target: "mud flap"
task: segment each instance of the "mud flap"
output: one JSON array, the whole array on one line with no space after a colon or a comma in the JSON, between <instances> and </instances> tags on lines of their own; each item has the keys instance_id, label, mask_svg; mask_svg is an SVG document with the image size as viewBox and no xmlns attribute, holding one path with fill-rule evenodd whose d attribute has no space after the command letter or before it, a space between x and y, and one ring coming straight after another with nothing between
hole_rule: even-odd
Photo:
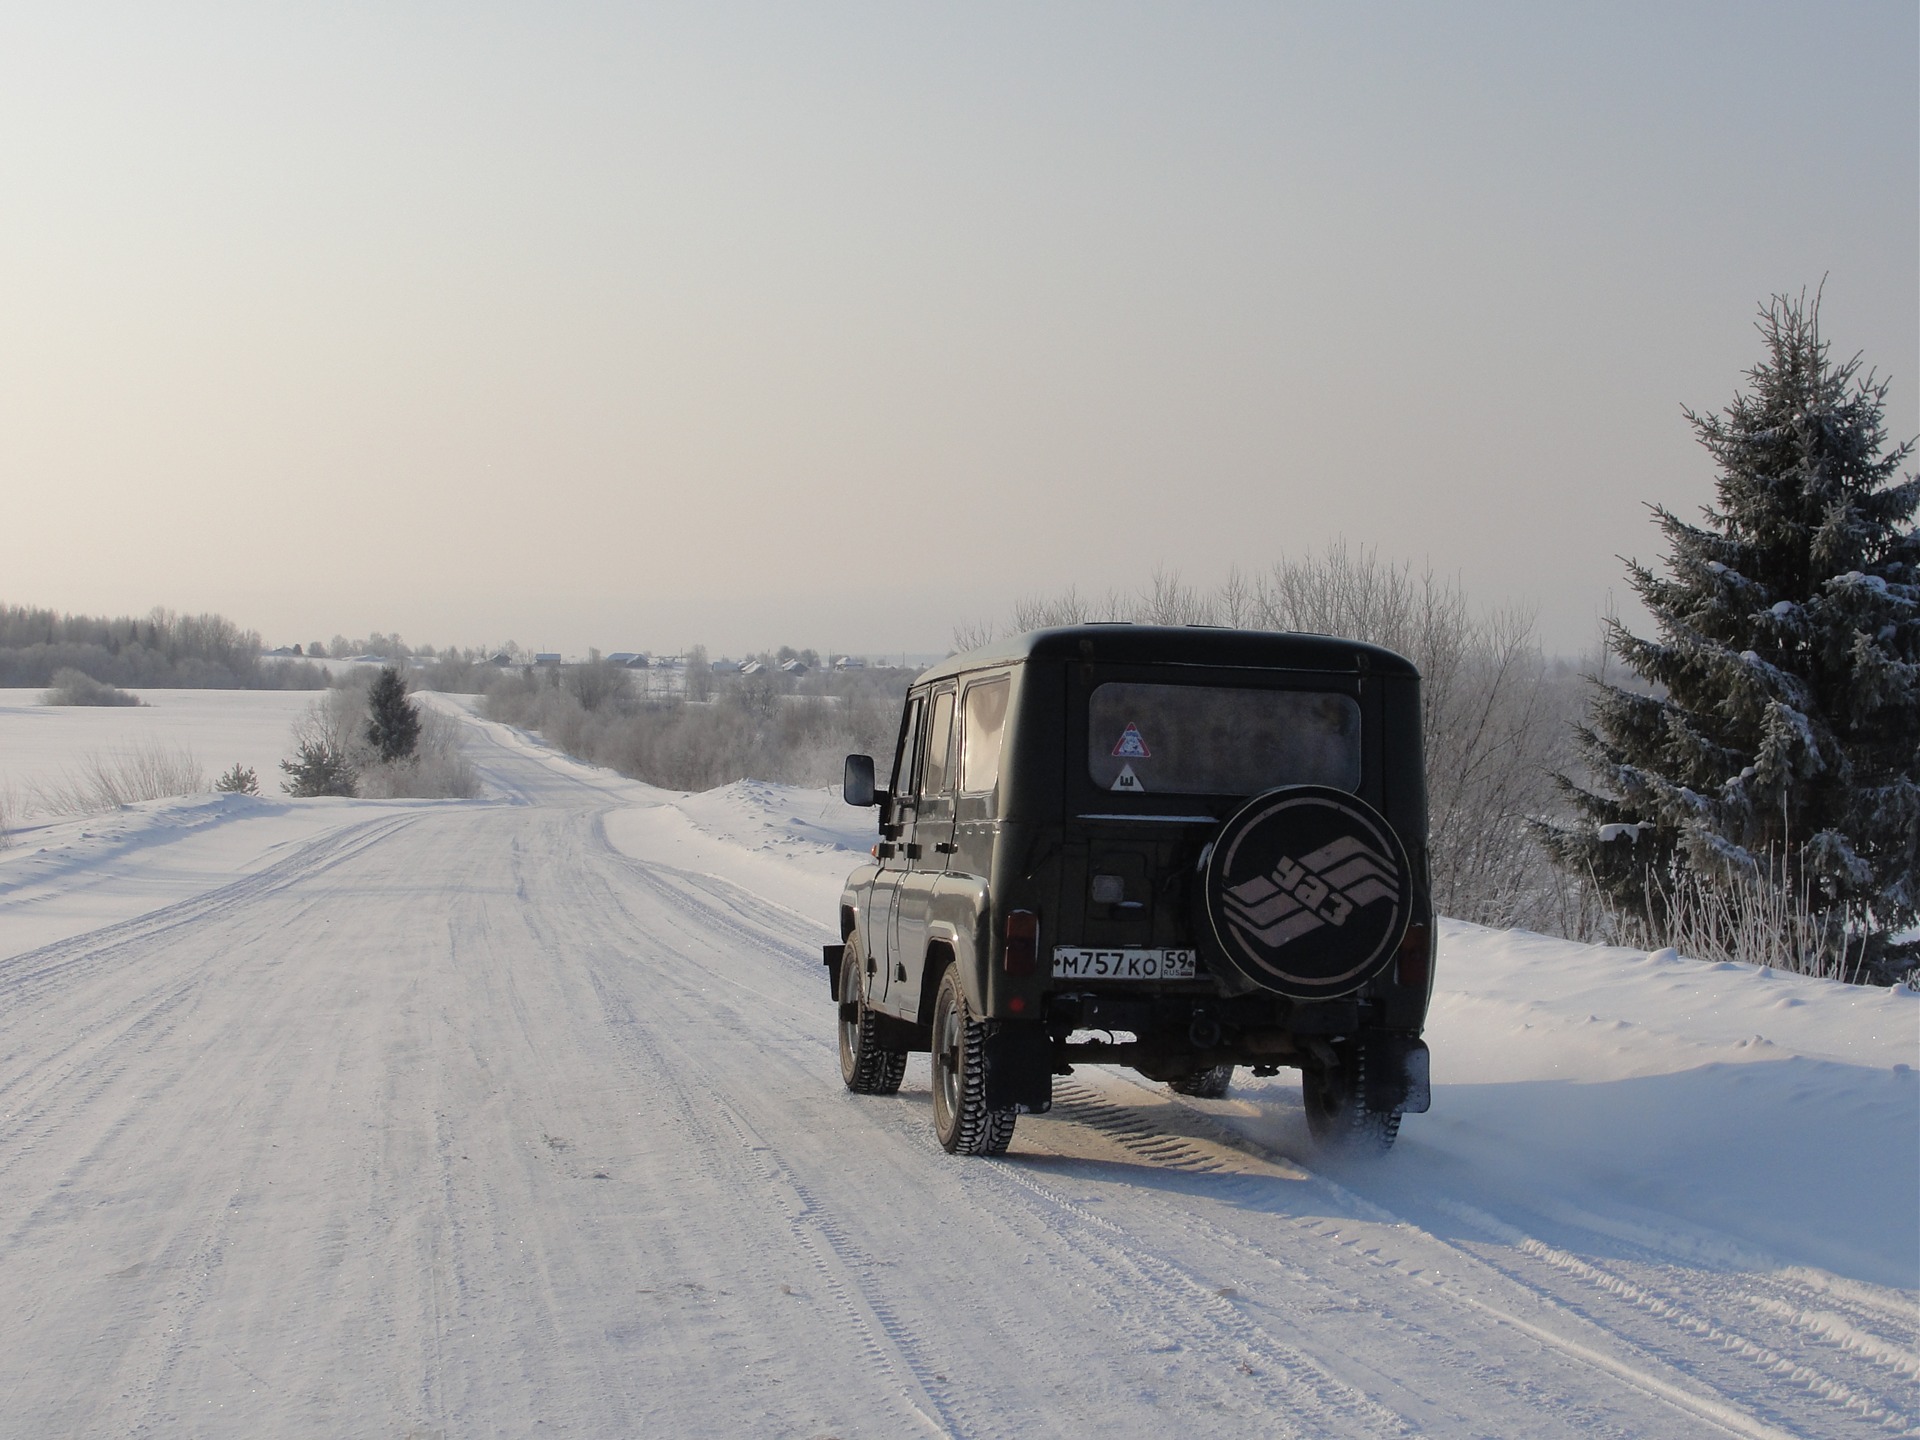
<instances>
[{"instance_id":1,"label":"mud flap","mask_svg":"<svg viewBox=\"0 0 1920 1440\"><path fill-rule=\"evenodd\" d=\"M994 1025L986 1040L985 1104L990 1111L1017 1108L1024 1113L1046 1113L1050 1108L1053 1065L1052 1042L1044 1022L1000 1022Z\"/></svg>"},{"instance_id":2,"label":"mud flap","mask_svg":"<svg viewBox=\"0 0 1920 1440\"><path fill-rule=\"evenodd\" d=\"M1430 1054L1423 1041L1414 1036L1381 1032L1363 1035L1361 1043L1365 1048L1365 1109L1374 1112L1426 1113L1430 1106Z\"/></svg>"},{"instance_id":3,"label":"mud flap","mask_svg":"<svg viewBox=\"0 0 1920 1440\"><path fill-rule=\"evenodd\" d=\"M826 968L830 989L835 999L839 999L839 973L845 950L844 944L823 945L823 963Z\"/></svg>"}]
</instances>

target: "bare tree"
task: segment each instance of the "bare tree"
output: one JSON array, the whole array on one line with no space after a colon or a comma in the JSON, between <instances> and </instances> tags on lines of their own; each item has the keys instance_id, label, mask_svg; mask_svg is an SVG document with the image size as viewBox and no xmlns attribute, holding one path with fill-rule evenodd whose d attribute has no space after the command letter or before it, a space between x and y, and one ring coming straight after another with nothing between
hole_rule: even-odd
<instances>
[{"instance_id":1,"label":"bare tree","mask_svg":"<svg viewBox=\"0 0 1920 1440\"><path fill-rule=\"evenodd\" d=\"M1234 565L1214 596L1215 622L1234 628L1245 628L1251 624L1254 611L1254 589L1238 567Z\"/></svg>"},{"instance_id":2,"label":"bare tree","mask_svg":"<svg viewBox=\"0 0 1920 1440\"><path fill-rule=\"evenodd\" d=\"M566 667L559 682L574 695L584 709L595 710L608 703L617 703L629 695L628 670L603 659L599 649L590 649L587 662Z\"/></svg>"},{"instance_id":3,"label":"bare tree","mask_svg":"<svg viewBox=\"0 0 1920 1440\"><path fill-rule=\"evenodd\" d=\"M956 623L952 630L952 653L961 653L982 648L992 643L999 636L999 629L992 621L969 621Z\"/></svg>"},{"instance_id":4,"label":"bare tree","mask_svg":"<svg viewBox=\"0 0 1920 1440\"><path fill-rule=\"evenodd\" d=\"M1147 623L1162 625L1211 624L1215 606L1191 586L1184 583L1177 571L1156 567L1139 607L1139 617Z\"/></svg>"},{"instance_id":5,"label":"bare tree","mask_svg":"<svg viewBox=\"0 0 1920 1440\"><path fill-rule=\"evenodd\" d=\"M705 645L695 645L686 652L684 670L686 699L703 702L711 698L713 687L712 669Z\"/></svg>"},{"instance_id":6,"label":"bare tree","mask_svg":"<svg viewBox=\"0 0 1920 1440\"><path fill-rule=\"evenodd\" d=\"M1016 600L1013 610L1013 628L1016 633L1055 626L1077 624L1096 618L1075 587L1069 586L1067 590L1051 597L1029 596Z\"/></svg>"}]
</instances>

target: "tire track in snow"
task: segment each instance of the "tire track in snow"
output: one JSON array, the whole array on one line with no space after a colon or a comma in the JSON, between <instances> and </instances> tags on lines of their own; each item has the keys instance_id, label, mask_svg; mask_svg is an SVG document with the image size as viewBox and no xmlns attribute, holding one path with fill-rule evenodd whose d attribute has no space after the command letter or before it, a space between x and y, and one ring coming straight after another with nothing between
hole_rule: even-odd
<instances>
[{"instance_id":1,"label":"tire track in snow","mask_svg":"<svg viewBox=\"0 0 1920 1440\"><path fill-rule=\"evenodd\" d=\"M642 1023L603 966L595 966L591 979L622 1043L641 1057L639 1068L647 1075L655 1115L681 1132L717 1182L712 1188L733 1198L732 1207L751 1209L756 1218L766 1213L762 1204L747 1205L737 1197L786 1191L791 1198L782 1207L788 1229L836 1307L854 1345L874 1370L888 1375L901 1420L949 1437L971 1436L978 1432L955 1426L955 1415L921 1381L937 1373L920 1355L919 1338L884 1306L868 1298L859 1272L871 1262L844 1241L836 1247L829 1239L825 1255L808 1230L826 1233L826 1227L808 1223L823 1215L820 1205L752 1132L735 1107L709 1085L687 1079L695 1062L678 1046L670 1057L667 1044ZM763 1249L750 1257L772 1290L772 1270ZM722 1133L695 1102L696 1088L730 1133ZM748 1357L741 1354L736 1363L742 1369Z\"/></svg>"},{"instance_id":2,"label":"tire track in snow","mask_svg":"<svg viewBox=\"0 0 1920 1440\"><path fill-rule=\"evenodd\" d=\"M1591 1263L1464 1202L1436 1197L1432 1205L1499 1243L1506 1260L1481 1258L1518 1282L1545 1290L1549 1287L1524 1275L1523 1257L1599 1293L1596 1299L1618 1301L1688 1340L1705 1341L1741 1364L1799 1388L1815 1399L1824 1401L1888 1431L1901 1434L1920 1423L1920 1411L1895 1409L1884 1397L1869 1395L1814 1367L1791 1359L1763 1341L1709 1318L1671 1294L1657 1293L1599 1264ZM1658 1336L1634 1341L1641 1350L1657 1354L1662 1347ZM1910 1380L1920 1362L1892 1366ZM1884 1362L1898 1358L1881 1351L1869 1355ZM1606 1326L1616 1335L1626 1334L1617 1320ZM1794 1418L1775 1413L1773 1419L1792 1424ZM1786 1318L1794 1318L1790 1308L1782 1306ZM1695 1366L1699 1357L1688 1356Z\"/></svg>"},{"instance_id":3,"label":"tire track in snow","mask_svg":"<svg viewBox=\"0 0 1920 1440\"><path fill-rule=\"evenodd\" d=\"M777 953L783 959L818 968L822 964L815 937L833 934L826 921L814 924L780 907L771 905L719 877L635 859L608 848L606 857L645 886L669 908L693 913L707 930L732 938L749 949Z\"/></svg>"},{"instance_id":4,"label":"tire track in snow","mask_svg":"<svg viewBox=\"0 0 1920 1440\"><path fill-rule=\"evenodd\" d=\"M863 1337L866 1353L899 1381L908 1405L928 1427L951 1440L1013 1439L1022 1432L978 1414L945 1378L926 1341L890 1300L877 1281L877 1258L856 1243L834 1214L761 1137L737 1106L711 1087L702 1087L734 1132L736 1142L750 1155L765 1187L792 1195L787 1220L799 1245L808 1253L816 1271Z\"/></svg>"},{"instance_id":5,"label":"tire track in snow","mask_svg":"<svg viewBox=\"0 0 1920 1440\"><path fill-rule=\"evenodd\" d=\"M96 1182L90 1176L117 1150L135 1150L156 1106L169 1102L191 1107L195 1091L218 1097L216 1110L200 1113L191 1133L171 1137L186 1147L198 1146L208 1161L198 1173L215 1194L188 1207L157 1212L133 1233L144 1237L140 1260L110 1281L141 1273L162 1277L153 1306L113 1309L88 1346L110 1356L119 1413L107 1428L133 1435L174 1433L181 1418L163 1398L171 1390L193 1388L176 1382L181 1373L225 1366L244 1374L262 1390L271 1389L228 1344L196 1337L197 1323L223 1273L236 1225L260 1199L256 1180L209 1136L271 1132L288 1098L287 1091L248 1083L260 1064L277 1060L290 1044L269 1005L256 1028L265 1050L212 1049L195 1055L200 1073L190 1077L145 1046L115 1071L112 1080L150 1078L133 1104L65 1166L47 1201L35 1209L5 1241L8 1253L31 1254L32 1232L39 1224L71 1220L74 1209L104 1204L115 1188L112 1176ZM63 1127L91 1113L112 1084L100 1084L72 1094L58 1116ZM71 1275L68 1283L85 1283L83 1275Z\"/></svg>"},{"instance_id":6,"label":"tire track in snow","mask_svg":"<svg viewBox=\"0 0 1920 1440\"><path fill-rule=\"evenodd\" d=\"M1752 1356L1775 1347L1821 1350L1823 1360L1842 1358L1876 1367L1861 1378L1869 1387L1892 1371L1911 1401L1900 1423L1914 1424L1916 1407L1907 1385L1920 1378L1920 1296L1881 1290L1836 1276L1784 1267L1775 1258L1720 1239L1643 1221L1597 1215L1563 1200L1549 1201L1539 1214L1551 1227L1591 1238L1584 1264L1609 1294L1645 1296L1634 1304L1664 1313L1694 1333L1725 1332L1723 1346ZM1566 1251L1499 1217L1490 1217L1522 1238L1517 1245L1503 1231L1496 1242L1535 1258ZM1805 1368L1799 1379L1817 1388L1831 1381L1846 1389L1845 1377L1826 1374L1783 1357L1766 1365L1780 1375ZM1489 1213L1456 1197L1440 1197L1483 1217ZM1847 1406L1869 1414L1873 1402L1850 1401ZM1737 1311L1746 1317L1738 1325L1724 1316ZM1764 1336L1751 1333L1755 1326L1770 1332Z\"/></svg>"},{"instance_id":7,"label":"tire track in snow","mask_svg":"<svg viewBox=\"0 0 1920 1440\"><path fill-rule=\"evenodd\" d=\"M123 950L165 938L182 928L200 926L345 863L422 818L418 812L397 817L380 817L354 824L309 841L287 859L226 885L141 915L0 960L0 994L19 1004L36 998L52 982L70 981L96 971L109 962L128 963Z\"/></svg>"},{"instance_id":8,"label":"tire track in snow","mask_svg":"<svg viewBox=\"0 0 1920 1440\"><path fill-rule=\"evenodd\" d=\"M1276 1371L1277 1344L1213 1289L1144 1252L1092 1254L1081 1237L1042 1208L1040 1224L1054 1242L1046 1259L1067 1269L1072 1287L1083 1290L1092 1279L1105 1308L1120 1316L1136 1315L1143 1289L1160 1293L1160 1302L1133 1323L1162 1337L1169 1322L1183 1333L1186 1352L1234 1368L1238 1393L1216 1388L1216 1401L1260 1414L1263 1429L1286 1415L1298 1422L1280 1432L1292 1436L1363 1435L1382 1439L1411 1433L1403 1421L1382 1407L1373 1407L1360 1429L1351 1422L1370 1403L1349 1388L1334 1386L1334 1399L1297 1380L1294 1371L1314 1368L1302 1357ZM856 1318L867 1333L869 1358L884 1353L879 1338L897 1355L942 1432L970 1437L1017 1433L970 1410L960 1392L942 1380L942 1363L929 1354L928 1342L890 1300L879 1278L885 1272L851 1237L830 1208L754 1129L741 1107L707 1085L708 1096L730 1119L739 1144L752 1155L762 1183L793 1196L792 1223L816 1229L840 1276L831 1283L844 1298L848 1284L857 1292ZM739 910L754 907L751 895L688 896L685 871L658 875L626 859L665 905L699 911L701 938L717 932L733 942L764 951L768 936ZM938 1152L919 1124L905 1138L927 1160L972 1190L983 1187L1005 1194L996 1165L959 1162ZM831 1041L809 1027L807 1045L824 1061L831 1062ZM817 1006L791 1007L798 1015L831 1015L824 998ZM818 965L812 954L794 944L788 953L809 967ZM825 1274L828 1259L801 1234ZM716 977L674 968L675 976Z\"/></svg>"},{"instance_id":9,"label":"tire track in snow","mask_svg":"<svg viewBox=\"0 0 1920 1440\"><path fill-rule=\"evenodd\" d=\"M1278 1271L1285 1289L1287 1311L1363 1318L1371 1348L1390 1335L1401 1337L1406 1353L1447 1352L1449 1369L1471 1371L1482 1384L1507 1391L1522 1417L1501 1433L1586 1433L1585 1425L1569 1427L1565 1413L1572 1397L1542 1394L1528 1379L1518 1383L1501 1368L1483 1365L1469 1327L1463 1330L1455 1313L1444 1327L1428 1316L1424 1325L1375 1300L1381 1284L1380 1263L1369 1251L1354 1258L1372 1265L1342 1259L1347 1270L1332 1276L1300 1262L1314 1257L1306 1251L1297 1260L1260 1242L1204 1219L1195 1208L1144 1184L1138 1189L1140 1205L1161 1211L1166 1223L1221 1247L1243 1269L1248 1266ZM1056 1110L1068 1124L1078 1123L1114 1142L1117 1152L1140 1159L1156 1170L1206 1178L1206 1197L1265 1215L1275 1211L1270 1192L1276 1179L1311 1183L1314 1177L1279 1161L1277 1177L1251 1170L1245 1157L1196 1137L1162 1135L1086 1086L1060 1081ZM1429 1396L1406 1393L1420 1388L1418 1377L1386 1374L1369 1362L1370 1382L1390 1392L1397 1388L1409 1409L1436 1408ZM1432 1424L1479 1427L1489 1422L1484 1398L1472 1412L1404 1422L1423 1432ZM1339 1222L1295 1221L1287 1233L1306 1232L1350 1250ZM1361 1385L1330 1369L1328 1361L1308 1355L1306 1362L1347 1393L1366 1397ZM1298 1355L1307 1355L1299 1346L1269 1335L1265 1343ZM1404 1290L1405 1275L1387 1279L1395 1292ZM1345 1352L1337 1363L1350 1367L1361 1357ZM1053 1189L1024 1177L1023 1183L1052 1195Z\"/></svg>"},{"instance_id":10,"label":"tire track in snow","mask_svg":"<svg viewBox=\"0 0 1920 1440\"><path fill-rule=\"evenodd\" d=\"M1920 1379L1920 1296L1902 1306L1835 1277L1781 1269L1769 1274L1749 1277L1735 1298L1748 1306L1793 1323L1912 1381Z\"/></svg>"},{"instance_id":11,"label":"tire track in snow","mask_svg":"<svg viewBox=\"0 0 1920 1440\"><path fill-rule=\"evenodd\" d=\"M1552 1228L1591 1237L1589 1264L1679 1304L1750 1311L1777 1322L1802 1313L1806 1323L1798 1328L1798 1338L1820 1337L1887 1369L1920 1379L1920 1296L1908 1291L1883 1289L1822 1272L1783 1266L1775 1257L1716 1237L1657 1223L1598 1215L1562 1199L1542 1206L1538 1215ZM1654 1284L1623 1273L1630 1263L1667 1271L1674 1279L1672 1284ZM1609 1250L1621 1257L1617 1263L1605 1258ZM1769 1343L1793 1343L1783 1337Z\"/></svg>"},{"instance_id":12,"label":"tire track in snow","mask_svg":"<svg viewBox=\"0 0 1920 1440\"><path fill-rule=\"evenodd\" d=\"M610 1012L623 1015L622 1031L653 1055L650 1068L670 1091L682 1123L697 1136L703 1153L727 1152L737 1161L726 1187L729 1193L768 1192L786 1197L783 1208L790 1235L833 1300L855 1343L871 1367L890 1376L905 1415L938 1435L972 1440L1012 1439L1015 1434L972 1413L942 1381L938 1360L929 1357L927 1343L889 1300L876 1278L878 1260L857 1244L831 1211L758 1133L740 1106L708 1082L682 1079L695 1072L694 1058L678 1045L679 1063L668 1063L664 1051L668 1043L653 1035L612 992L606 976L596 972L594 982ZM738 906L695 898L686 887L690 872L657 873L647 864L609 852L630 878L638 878L664 907L696 914L706 931L763 951L769 936L741 917ZM695 1087L731 1133L719 1135L694 1102ZM685 994L689 971L670 969ZM789 956L804 956L797 946L787 946Z\"/></svg>"},{"instance_id":13,"label":"tire track in snow","mask_svg":"<svg viewBox=\"0 0 1920 1440\"><path fill-rule=\"evenodd\" d=\"M836 1308L853 1349L867 1357L871 1371L886 1376L898 1421L949 1437L1012 1437L935 1391L939 1372L916 1331L896 1313L870 1278L876 1263L857 1248L798 1177L755 1133L740 1106L701 1076L711 1071L711 1057L671 1038L655 1005L644 1021L625 992L635 973L607 959L623 953L636 933L646 935L654 954L646 970L650 999L667 983L695 1013L717 1022L698 985L716 977L700 967L717 938L756 954L768 952L772 938L740 917L739 908L696 899L683 889L684 872L655 876L650 866L608 850L594 858L610 863L611 876L595 881L584 870L570 879L578 894L566 908L611 942L587 947L587 973L611 1033L644 1079L652 1118L674 1130L713 1182L691 1189L728 1196L727 1210L739 1219L724 1228L745 1235L767 1218L766 1194L778 1197L789 1251L798 1250ZM771 1294L779 1246L749 1245L743 1257ZM640 915L627 904L615 881L641 881L660 914ZM734 1344L730 1368L746 1368L756 1357L743 1344ZM675 945L671 931L692 918L685 948ZM625 917L634 928L620 932L608 917L611 912ZM789 956L804 954L797 946L784 945ZM775 999L756 989L756 999Z\"/></svg>"},{"instance_id":14,"label":"tire track in snow","mask_svg":"<svg viewBox=\"0 0 1920 1440\"><path fill-rule=\"evenodd\" d=\"M1320 1174L1300 1166L1301 1172L1362 1215L1447 1252L1471 1269L1489 1271L1573 1319L1592 1326L1645 1363L1627 1363L1590 1344L1562 1336L1463 1290L1456 1296L1580 1360L1637 1385L1658 1398L1734 1434L1761 1437L1784 1435L1775 1422L1795 1423L1788 1416L1754 1416L1745 1408L1752 1400L1736 1398L1715 1384L1713 1396L1696 1396L1680 1380L1663 1378L1660 1369L1705 1384L1698 1351L1669 1358L1637 1337L1590 1313L1562 1289L1527 1278L1516 1264L1468 1250ZM1552 1252L1564 1263L1554 1266L1567 1276L1620 1298L1644 1297L1644 1309L1671 1323L1690 1339L1707 1339L1714 1347L1755 1363L1763 1374L1789 1378L1819 1399L1885 1429L1912 1424L1911 1416L1811 1367L1793 1365L1761 1343L1731 1333L1669 1299L1655 1297L1564 1252ZM1122 1111L1122 1119L1106 1115L1089 1121L1147 1159L1168 1147L1138 1138L1156 1131L1107 1097L1070 1083L1063 1087L1081 1112ZM1502 1246L1501 1255L1545 1257L1552 1248L1461 1203L1436 1199L1433 1206L1464 1221L1471 1217ZM1162 1098L1191 1126L1216 1133L1220 1148L1268 1159L1264 1149L1170 1095ZM1839 1418L1828 1411L1812 1433L1827 1433L1825 1427ZM1738 1378L1755 1378L1751 1367L1738 1371ZM1125 1082L1145 1090L1141 1083L1124 1076Z\"/></svg>"},{"instance_id":15,"label":"tire track in snow","mask_svg":"<svg viewBox=\"0 0 1920 1440\"><path fill-rule=\"evenodd\" d=\"M9 1055L0 1076L0 1184L54 1131L57 1116L81 1115L175 1035L213 970L231 962L231 950L214 952L155 981L149 966L152 956L189 929L197 933L239 913L260 897L279 892L342 864L412 821L412 816L371 821L312 841L281 863L202 896L0 962L0 996L8 1001L9 1023L0 1024L0 1037L28 1015L34 1020L33 1038L56 1033L63 1038L47 1049ZM59 1030L43 1021L47 1000L110 975L130 975L144 989ZM111 1144L138 1120L126 1113L96 1142L89 1154ZM7 1238L12 1243L43 1216L43 1208L23 1215Z\"/></svg>"},{"instance_id":16,"label":"tire track in snow","mask_svg":"<svg viewBox=\"0 0 1920 1440\"><path fill-rule=\"evenodd\" d=\"M1914 1394L1914 1384L1920 1381L1920 1353L1890 1342L1879 1334L1863 1330L1848 1317L1828 1310L1812 1310L1792 1302L1759 1295L1741 1297L1761 1313L1784 1322L1797 1333L1813 1335L1894 1374L1906 1386L1908 1395ZM1906 1423L1915 1424L1912 1412L1907 1412Z\"/></svg>"},{"instance_id":17,"label":"tire track in snow","mask_svg":"<svg viewBox=\"0 0 1920 1440\"><path fill-rule=\"evenodd\" d=\"M1325 1389L1271 1386L1268 1407L1295 1416L1299 1435L1347 1433L1356 1409L1371 1409L1363 1433L1387 1436L1409 1433L1405 1420L1338 1379L1296 1347L1288 1346L1221 1301L1205 1285L1160 1256L1136 1245L1122 1248L1133 1273L1126 1284L1111 1288L1116 1296L1134 1296L1144 1280L1183 1317L1182 1329L1189 1347L1200 1352L1216 1351L1224 1339L1240 1353L1242 1373L1256 1373L1262 1363L1287 1366L1290 1374L1302 1371L1317 1375ZM621 857L666 903L698 911L705 930L719 930L749 948L766 948L766 930L744 920L739 911L754 908L750 894L715 896L706 883L697 886L713 898L705 901L687 893L692 884L711 879L684 872L653 873L653 868ZM1231 1167L1190 1138L1165 1134L1117 1107L1105 1106L1101 1120L1135 1153L1158 1167L1176 1166L1215 1175ZM1077 1218L1110 1224L1042 1185L1021 1176L1021 1183ZM1205 1321L1197 1321L1191 1308L1172 1299L1209 1300ZM1596 1362L1575 1343L1560 1342L1558 1346L1591 1368ZM1598 1366L1615 1379L1623 1378L1619 1364ZM815 963L795 946L795 958ZM1660 1395L1660 1381L1644 1388ZM1697 1415L1699 1406L1681 1407ZM1735 1434L1754 1433L1735 1426ZM1072 1228L1053 1225L1057 1233Z\"/></svg>"},{"instance_id":18,"label":"tire track in snow","mask_svg":"<svg viewBox=\"0 0 1920 1440\"><path fill-rule=\"evenodd\" d=\"M598 1010L607 1044L633 1079L631 1088L644 1097L649 1133L666 1132L667 1145L694 1168L679 1178L690 1191L705 1192L702 1176L717 1177L715 1140L686 1099L681 1082L645 1035L647 1027L633 1005L615 988L606 958L611 927L604 915L610 895L596 867L597 853L579 845L579 824L586 812L530 817L537 833L515 835L512 847L515 915L533 943L534 952L556 977L577 974ZM546 1057L541 1017L529 1009L517 972L525 957L517 963L496 964L492 987L535 1061L539 1084L530 1087L524 1072L514 1080L520 1102L540 1116L540 1134L521 1137L525 1146L552 1164L568 1142L546 1129L555 1091L569 1085L566 1067ZM724 1331L703 1337L724 1370L745 1372L755 1357L737 1335ZM665 1421L647 1411L645 1397L635 1397L627 1408L639 1408L620 1433L650 1433ZM717 1292L698 1281L686 1281L684 1300L708 1302ZM522 1385L538 1389L542 1378L530 1368L532 1357L520 1357ZM541 1284L552 1289L551 1260L539 1255ZM678 1287L646 1287L640 1293L677 1293ZM633 1264L632 1253L616 1258ZM580 1258L566 1257L576 1268Z\"/></svg>"},{"instance_id":19,"label":"tire track in snow","mask_svg":"<svg viewBox=\"0 0 1920 1440\"><path fill-rule=\"evenodd\" d=\"M1274 1334L1242 1307L1239 1287L1202 1277L1190 1263L1070 1197L1023 1165L1020 1152L1011 1152L1003 1160L971 1163L965 1173L975 1187L1018 1200L1033 1210L1057 1244L1046 1258L1066 1279L1085 1284L1089 1268L1109 1307L1161 1338L1174 1334L1179 1350L1205 1358L1222 1357L1235 1376L1232 1391L1217 1385L1218 1376L1207 1376L1222 1401L1252 1409L1261 1416L1262 1431L1309 1440L1332 1436L1403 1437L1419 1431L1407 1418L1333 1372L1315 1356ZM917 1131L909 1137L930 1152L937 1148L931 1136ZM1252 1406L1240 1391L1250 1389L1256 1399ZM1191 1216L1182 1214L1179 1223L1186 1229Z\"/></svg>"}]
</instances>

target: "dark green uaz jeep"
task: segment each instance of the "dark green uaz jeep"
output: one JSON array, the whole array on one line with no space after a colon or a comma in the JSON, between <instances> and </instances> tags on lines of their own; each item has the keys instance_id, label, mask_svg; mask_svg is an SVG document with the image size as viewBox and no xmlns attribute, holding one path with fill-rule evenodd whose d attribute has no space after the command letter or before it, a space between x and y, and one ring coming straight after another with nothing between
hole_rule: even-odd
<instances>
[{"instance_id":1,"label":"dark green uaz jeep","mask_svg":"<svg viewBox=\"0 0 1920 1440\"><path fill-rule=\"evenodd\" d=\"M1427 1052L1421 1038L1433 974L1419 675L1405 658L1377 647L1322 636L1091 624L1036 632L934 666L910 689L885 789L869 756L849 756L843 793L850 804L879 806L879 844L848 880L840 905L841 944L824 947L838 1013L843 1081L857 1093L896 1092L910 1051L931 1051L935 1129L946 1150L985 1155L1005 1151L1018 1113L1048 1110L1052 1079L1078 1061L1127 1065L1188 1095L1219 1097L1239 1064L1263 1075L1299 1067L1310 1129L1322 1140L1386 1149L1404 1113L1428 1108Z\"/></svg>"}]
</instances>

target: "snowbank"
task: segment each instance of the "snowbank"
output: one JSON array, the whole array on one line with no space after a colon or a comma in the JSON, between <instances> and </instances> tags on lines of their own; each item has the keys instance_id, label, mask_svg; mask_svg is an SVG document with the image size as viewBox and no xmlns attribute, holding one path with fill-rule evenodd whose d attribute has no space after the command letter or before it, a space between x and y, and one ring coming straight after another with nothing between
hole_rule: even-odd
<instances>
[{"instance_id":1,"label":"snowbank","mask_svg":"<svg viewBox=\"0 0 1920 1440\"><path fill-rule=\"evenodd\" d=\"M1741 1266L1809 1265L1888 1286L1920 1285L1920 995L1711 963L1450 923L1444 927L1428 1039L1434 1054L1435 1110L1405 1129L1410 1175L1429 1165L1481 1176L1488 1190L1528 1192L1543 1206L1624 1237L1657 1230L1661 1248Z\"/></svg>"}]
</instances>

